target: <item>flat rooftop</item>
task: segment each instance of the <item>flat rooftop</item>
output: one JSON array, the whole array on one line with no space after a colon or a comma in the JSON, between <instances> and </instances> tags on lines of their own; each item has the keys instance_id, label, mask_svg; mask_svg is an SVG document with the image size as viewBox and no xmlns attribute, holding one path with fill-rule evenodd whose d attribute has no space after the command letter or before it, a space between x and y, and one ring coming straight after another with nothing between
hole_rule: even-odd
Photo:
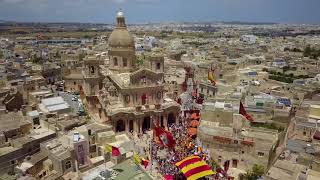
<instances>
[{"instance_id":1,"label":"flat rooftop","mask_svg":"<svg viewBox=\"0 0 320 180\"><path fill-rule=\"evenodd\" d=\"M7 154L14 151L18 149L19 148L15 148L11 146L7 147L4 147L0 148L0 156L5 155L3 154Z\"/></svg>"},{"instance_id":2,"label":"flat rooftop","mask_svg":"<svg viewBox=\"0 0 320 180\"><path fill-rule=\"evenodd\" d=\"M22 126L32 123L26 120L25 120L22 114L18 112L9 112L11 113L1 114L0 119L0 132L8 131L11 130L20 128Z\"/></svg>"}]
</instances>

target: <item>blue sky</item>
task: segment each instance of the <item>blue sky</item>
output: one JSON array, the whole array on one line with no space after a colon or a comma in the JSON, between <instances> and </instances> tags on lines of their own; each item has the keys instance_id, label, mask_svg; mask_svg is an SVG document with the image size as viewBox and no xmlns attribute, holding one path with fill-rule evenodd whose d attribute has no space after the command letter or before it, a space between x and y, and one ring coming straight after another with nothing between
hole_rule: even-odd
<instances>
[{"instance_id":1,"label":"blue sky","mask_svg":"<svg viewBox=\"0 0 320 180\"><path fill-rule=\"evenodd\" d=\"M114 18L117 10L121 8L124 10L128 23L166 22L197 21L239 21L262 22L299 23L313 23L320 24L320 0L0 0L0 20L30 21L53 22L83 22L114 23Z\"/></svg>"}]
</instances>

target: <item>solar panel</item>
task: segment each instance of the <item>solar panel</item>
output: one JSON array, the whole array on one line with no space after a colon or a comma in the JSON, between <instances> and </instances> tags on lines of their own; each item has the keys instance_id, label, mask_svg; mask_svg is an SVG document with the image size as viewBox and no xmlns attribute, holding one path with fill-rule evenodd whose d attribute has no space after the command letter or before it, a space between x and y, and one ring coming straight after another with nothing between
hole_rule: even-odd
<instances>
[{"instance_id":1,"label":"solar panel","mask_svg":"<svg viewBox=\"0 0 320 180\"><path fill-rule=\"evenodd\" d=\"M277 100L277 103L282 104L284 104L286 106L291 106L291 100L289 99L283 98L281 98Z\"/></svg>"}]
</instances>

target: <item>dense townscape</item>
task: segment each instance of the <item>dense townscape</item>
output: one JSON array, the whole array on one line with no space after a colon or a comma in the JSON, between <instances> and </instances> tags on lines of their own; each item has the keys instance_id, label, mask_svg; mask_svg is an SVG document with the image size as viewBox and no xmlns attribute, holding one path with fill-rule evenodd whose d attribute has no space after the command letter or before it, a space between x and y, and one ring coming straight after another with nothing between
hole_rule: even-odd
<instances>
[{"instance_id":1,"label":"dense townscape","mask_svg":"<svg viewBox=\"0 0 320 180\"><path fill-rule=\"evenodd\" d=\"M0 22L0 179L7 180L57 179L74 180L94 180L114 179L118 180L177 179L220 179L313 180L320 179L320 106L320 25L295 25L268 23L217 22L213 23L176 23L128 25L123 10L118 10L115 19L115 25L98 24L56 23L52 24Z\"/></svg>"}]
</instances>

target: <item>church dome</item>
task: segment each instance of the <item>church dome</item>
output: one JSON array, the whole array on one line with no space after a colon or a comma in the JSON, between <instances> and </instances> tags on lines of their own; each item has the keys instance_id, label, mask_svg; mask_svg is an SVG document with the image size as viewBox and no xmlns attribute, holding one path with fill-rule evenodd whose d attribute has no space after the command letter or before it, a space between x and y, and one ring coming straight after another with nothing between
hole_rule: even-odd
<instances>
[{"instance_id":1,"label":"church dome","mask_svg":"<svg viewBox=\"0 0 320 180\"><path fill-rule=\"evenodd\" d=\"M109 46L114 47L133 47L134 45L134 39L127 29L125 29L115 28L111 34L108 40L108 42Z\"/></svg>"},{"instance_id":2,"label":"church dome","mask_svg":"<svg viewBox=\"0 0 320 180\"><path fill-rule=\"evenodd\" d=\"M119 11L117 14L117 24L115 28L111 34L108 40L108 43L110 47L134 47L134 39L126 27L124 15L122 11Z\"/></svg>"}]
</instances>

